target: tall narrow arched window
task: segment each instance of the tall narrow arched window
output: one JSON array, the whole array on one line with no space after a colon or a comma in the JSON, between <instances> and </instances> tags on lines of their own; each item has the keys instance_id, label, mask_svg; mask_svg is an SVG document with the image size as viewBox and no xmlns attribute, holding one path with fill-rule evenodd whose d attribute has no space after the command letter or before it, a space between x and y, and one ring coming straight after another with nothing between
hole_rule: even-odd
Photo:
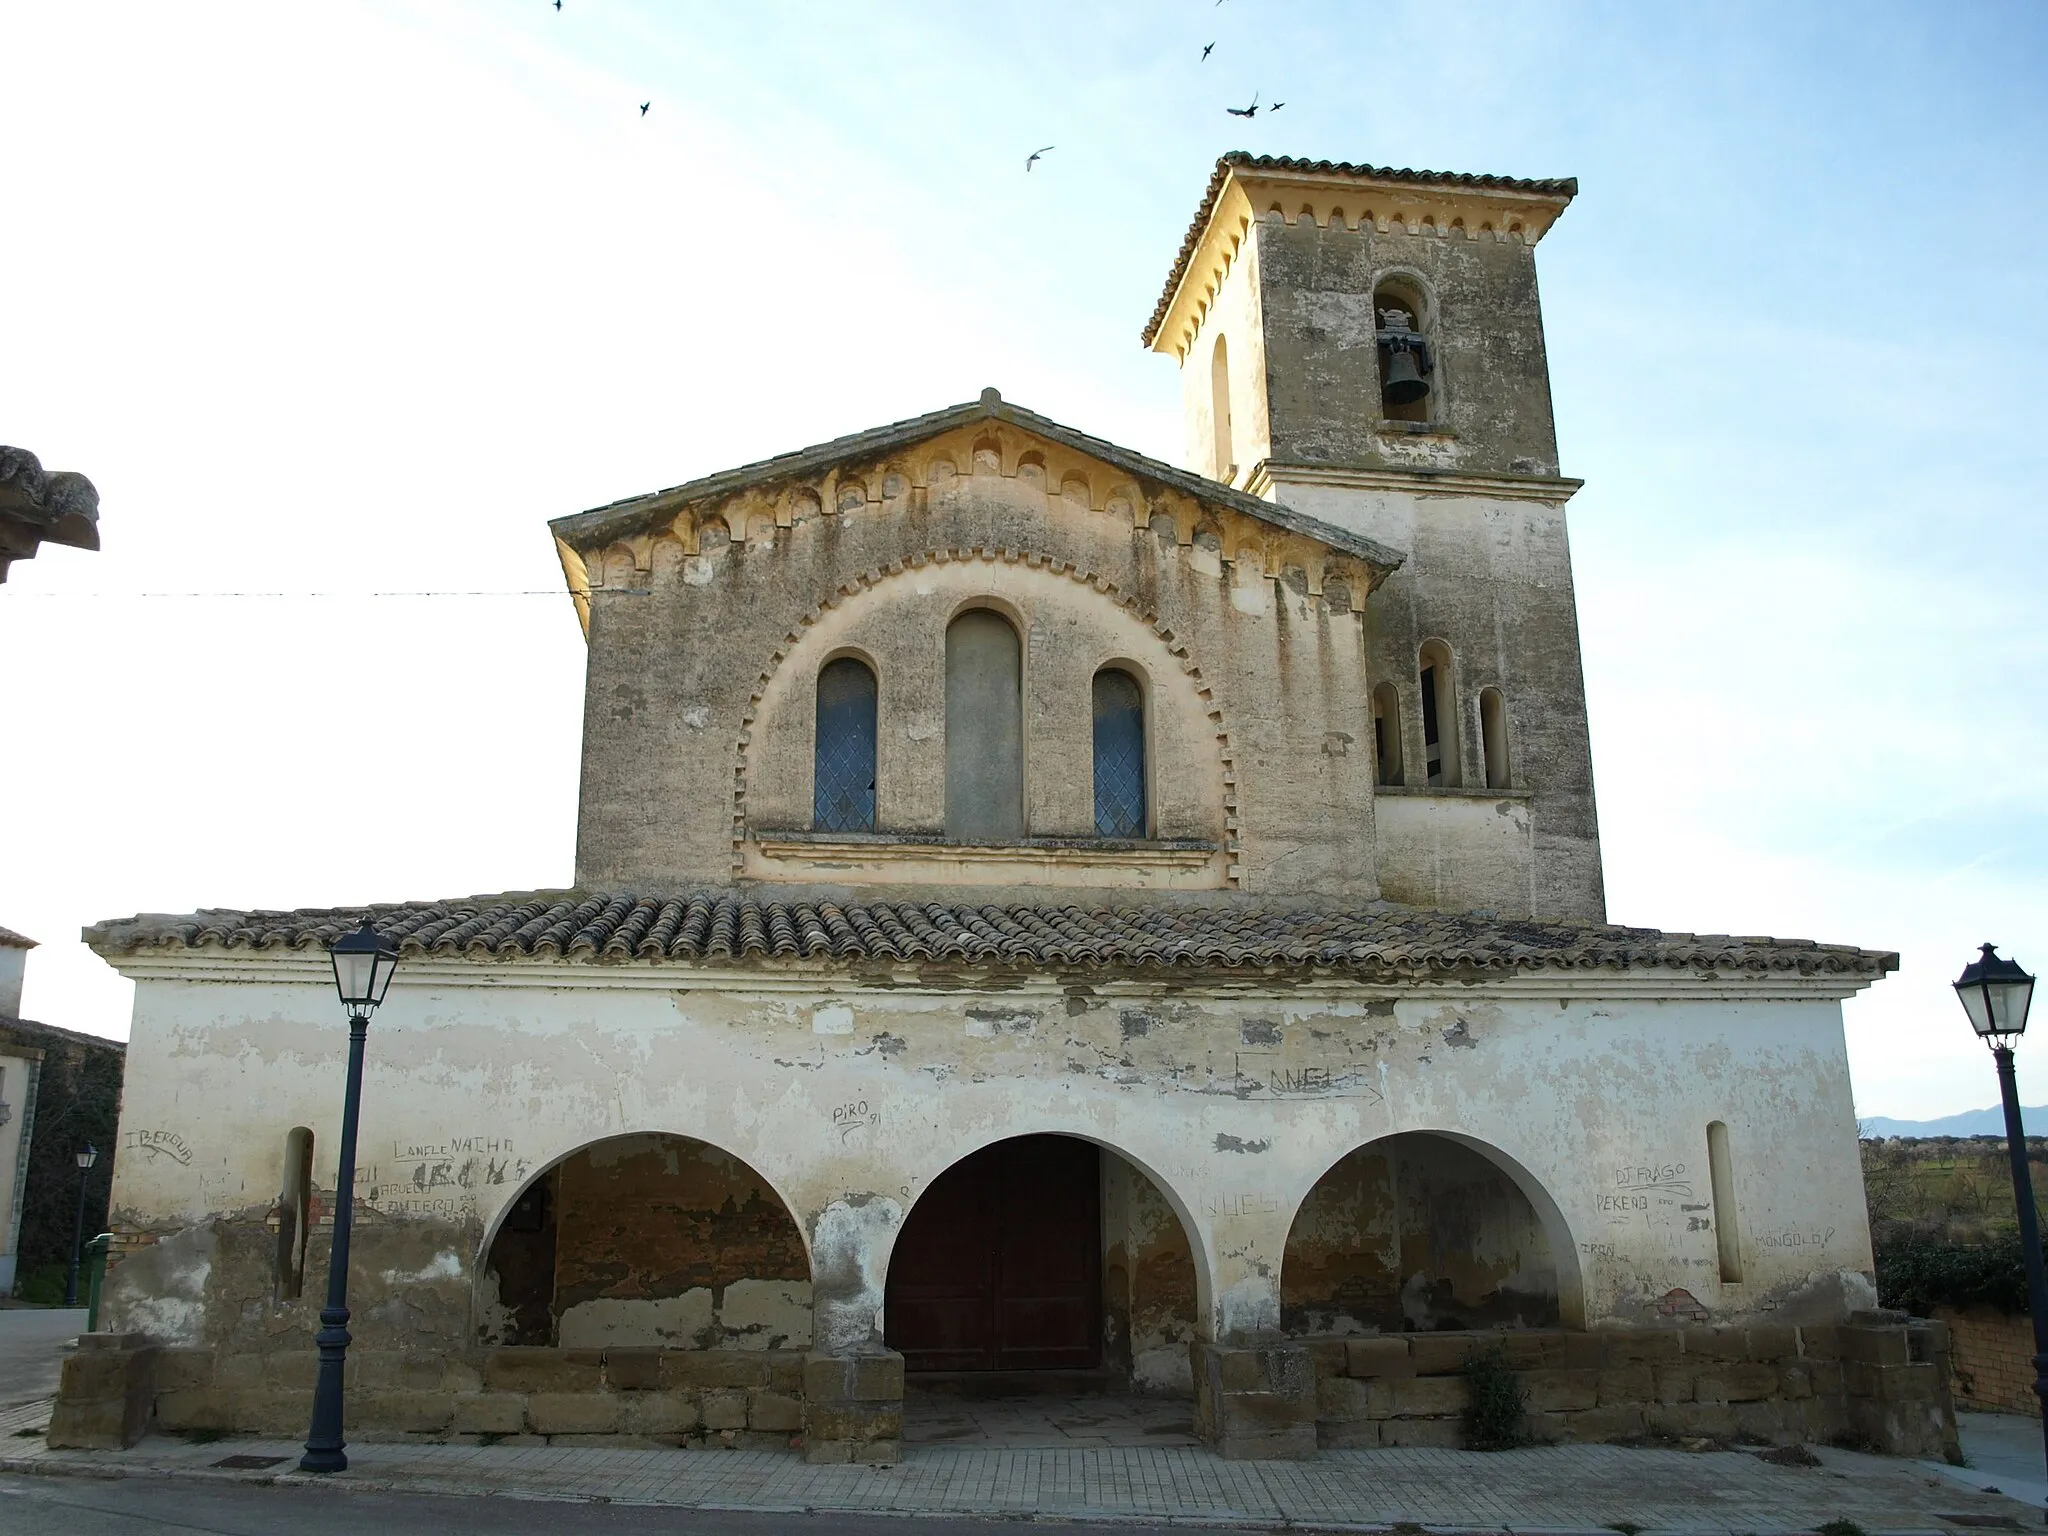
<instances>
[{"instance_id":1,"label":"tall narrow arched window","mask_svg":"<svg viewBox=\"0 0 2048 1536\"><path fill-rule=\"evenodd\" d=\"M1224 336L1218 335L1212 354L1211 380L1214 463L1213 472L1216 479L1228 481L1236 465L1232 427L1227 346Z\"/></svg>"},{"instance_id":2,"label":"tall narrow arched window","mask_svg":"<svg viewBox=\"0 0 2048 1536\"><path fill-rule=\"evenodd\" d=\"M1458 758L1458 719L1450 650L1441 641L1430 641L1422 647L1419 659L1419 679L1423 719L1425 783L1433 787L1458 787L1462 783Z\"/></svg>"},{"instance_id":3,"label":"tall narrow arched window","mask_svg":"<svg viewBox=\"0 0 2048 1536\"><path fill-rule=\"evenodd\" d=\"M1095 828L1099 837L1142 838L1148 831L1146 734L1143 693L1136 679L1123 669L1104 668L1093 679L1093 743Z\"/></svg>"},{"instance_id":4,"label":"tall narrow arched window","mask_svg":"<svg viewBox=\"0 0 2048 1536\"><path fill-rule=\"evenodd\" d=\"M1402 738L1399 693L1391 683L1381 683L1374 688L1372 696L1374 741L1377 769L1377 782L1381 785L1399 785L1403 783Z\"/></svg>"},{"instance_id":5,"label":"tall narrow arched window","mask_svg":"<svg viewBox=\"0 0 2048 1536\"><path fill-rule=\"evenodd\" d=\"M840 832L871 832L876 826L877 690L875 674L858 659L842 657L827 664L818 675L814 756L814 830Z\"/></svg>"},{"instance_id":6,"label":"tall narrow arched window","mask_svg":"<svg viewBox=\"0 0 2048 1536\"><path fill-rule=\"evenodd\" d=\"M1510 788L1510 769L1503 695L1498 688L1488 687L1480 691L1480 717L1486 788L1498 790Z\"/></svg>"},{"instance_id":7,"label":"tall narrow arched window","mask_svg":"<svg viewBox=\"0 0 2048 1536\"><path fill-rule=\"evenodd\" d=\"M974 608L954 619L946 634L946 834L951 838L972 842L1014 841L1024 834L1021 649L1017 632L998 612Z\"/></svg>"}]
</instances>

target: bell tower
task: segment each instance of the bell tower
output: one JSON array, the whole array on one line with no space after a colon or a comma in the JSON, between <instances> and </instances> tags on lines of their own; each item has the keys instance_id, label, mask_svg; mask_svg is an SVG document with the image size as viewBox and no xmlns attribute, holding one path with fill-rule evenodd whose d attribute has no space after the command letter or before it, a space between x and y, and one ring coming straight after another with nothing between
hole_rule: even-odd
<instances>
[{"instance_id":1,"label":"bell tower","mask_svg":"<svg viewBox=\"0 0 2048 1536\"><path fill-rule=\"evenodd\" d=\"M1606 914L1564 505L1581 483L1560 475L1534 258L1535 247L1577 193L1577 182L1424 172L1236 154L1221 158L1142 339L1181 363L1189 468L1402 551L1406 563L1367 602L1364 619L1376 751L1374 811L1382 887L1390 899L1439 908L1602 920Z\"/></svg>"}]
</instances>

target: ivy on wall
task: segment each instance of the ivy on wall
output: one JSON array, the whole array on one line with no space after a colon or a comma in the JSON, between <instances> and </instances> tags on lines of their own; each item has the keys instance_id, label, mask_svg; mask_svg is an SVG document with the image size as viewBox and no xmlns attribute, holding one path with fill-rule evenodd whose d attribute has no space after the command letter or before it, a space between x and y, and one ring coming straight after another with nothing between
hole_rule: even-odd
<instances>
[{"instance_id":1,"label":"ivy on wall","mask_svg":"<svg viewBox=\"0 0 2048 1536\"><path fill-rule=\"evenodd\" d=\"M26 1021L7 1020L3 1027L15 1041L44 1050L36 1097L20 1229L15 1296L25 1301L61 1302L73 1241L80 1177L74 1154L89 1143L100 1151L94 1166L86 1175L86 1239L106 1230L126 1051L120 1043Z\"/></svg>"}]
</instances>

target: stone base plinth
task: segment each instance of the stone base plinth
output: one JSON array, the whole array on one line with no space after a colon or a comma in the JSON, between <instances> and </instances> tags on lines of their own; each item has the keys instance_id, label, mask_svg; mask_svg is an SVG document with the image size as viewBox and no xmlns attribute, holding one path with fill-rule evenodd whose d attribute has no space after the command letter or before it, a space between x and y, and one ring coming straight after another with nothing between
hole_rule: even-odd
<instances>
[{"instance_id":1,"label":"stone base plinth","mask_svg":"<svg viewBox=\"0 0 2048 1536\"><path fill-rule=\"evenodd\" d=\"M1307 1459L1317 1451L1316 1362L1308 1350L1297 1344L1222 1345L1199 1340L1190 1345L1195 1389L1194 1433L1226 1459Z\"/></svg>"},{"instance_id":2,"label":"stone base plinth","mask_svg":"<svg viewBox=\"0 0 2048 1536\"><path fill-rule=\"evenodd\" d=\"M59 1394L48 1431L48 1444L55 1448L96 1449L125 1449L136 1444L151 1427L155 1395L155 1368L159 1351L144 1334L81 1334L77 1352L63 1362Z\"/></svg>"},{"instance_id":3,"label":"stone base plinth","mask_svg":"<svg viewBox=\"0 0 2048 1536\"><path fill-rule=\"evenodd\" d=\"M806 1357L803 1380L805 1448L808 1461L821 1464L848 1463L891 1465L902 1458L904 1359L899 1352L878 1349L842 1355L815 1353Z\"/></svg>"}]
</instances>

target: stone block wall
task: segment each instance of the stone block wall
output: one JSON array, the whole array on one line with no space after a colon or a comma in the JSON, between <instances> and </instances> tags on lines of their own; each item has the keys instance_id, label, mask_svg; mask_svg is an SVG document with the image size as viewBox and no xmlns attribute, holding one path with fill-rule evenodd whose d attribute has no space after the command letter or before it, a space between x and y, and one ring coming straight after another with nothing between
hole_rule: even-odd
<instances>
[{"instance_id":1,"label":"stone block wall","mask_svg":"<svg viewBox=\"0 0 2048 1536\"><path fill-rule=\"evenodd\" d=\"M785 1448L799 1442L805 1427L805 1355L798 1351L641 1349L569 1350L539 1347L507 1347L441 1355L352 1349L347 1366L346 1434L353 1441L478 1438L549 1443ZM289 1355L219 1355L204 1349L142 1348L83 1353L67 1367L93 1360L95 1373L68 1372L52 1427L53 1445L132 1444L146 1426L168 1433L205 1430L272 1435L298 1435L308 1427L317 1355L310 1349ZM117 1402L129 1400L127 1436L116 1436Z\"/></svg>"},{"instance_id":2,"label":"stone block wall","mask_svg":"<svg viewBox=\"0 0 2048 1536\"><path fill-rule=\"evenodd\" d=\"M1872 1321L1815 1327L1694 1327L1664 1330L1447 1332L1318 1339L1302 1343L1316 1363L1316 1441L1321 1447L1422 1446L1461 1446L1467 1365L1480 1352L1497 1348L1528 1396L1527 1431L1537 1441L1611 1442L1658 1436L1853 1443L1904 1456L1953 1456L1956 1446L1946 1327L1865 1313Z\"/></svg>"},{"instance_id":3,"label":"stone block wall","mask_svg":"<svg viewBox=\"0 0 2048 1536\"><path fill-rule=\"evenodd\" d=\"M1937 1307L1934 1316L1948 1327L1951 1341L1951 1387L1959 1408L2038 1415L2041 1406L2033 1391L2034 1336L2029 1315L2009 1315L1987 1307L1968 1308Z\"/></svg>"}]
</instances>

